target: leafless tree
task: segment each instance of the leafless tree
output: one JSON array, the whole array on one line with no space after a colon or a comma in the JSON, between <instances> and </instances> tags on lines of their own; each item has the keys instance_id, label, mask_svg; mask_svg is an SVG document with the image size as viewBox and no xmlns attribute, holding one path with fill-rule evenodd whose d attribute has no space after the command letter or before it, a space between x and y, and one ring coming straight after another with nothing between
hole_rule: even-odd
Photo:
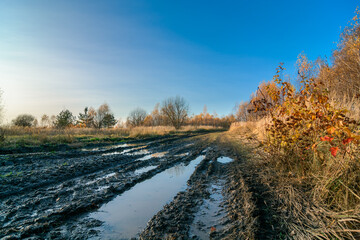
<instances>
[{"instance_id":1,"label":"leafless tree","mask_svg":"<svg viewBox=\"0 0 360 240\"><path fill-rule=\"evenodd\" d=\"M41 126L44 127L48 127L50 124L50 119L48 115L44 114L43 116L42 114L41 121Z\"/></svg>"},{"instance_id":2,"label":"leafless tree","mask_svg":"<svg viewBox=\"0 0 360 240\"><path fill-rule=\"evenodd\" d=\"M161 110L162 112L166 117L169 123L171 123L175 128L176 129L180 129L182 125L184 125L185 122L188 116L189 108L189 106L185 99L179 96L174 97L164 100Z\"/></svg>"},{"instance_id":3,"label":"leafless tree","mask_svg":"<svg viewBox=\"0 0 360 240\"><path fill-rule=\"evenodd\" d=\"M56 121L56 116L54 115L53 114L50 118L50 123L51 127L55 127Z\"/></svg>"},{"instance_id":4,"label":"leafless tree","mask_svg":"<svg viewBox=\"0 0 360 240\"><path fill-rule=\"evenodd\" d=\"M134 127L143 125L145 119L147 115L146 111L145 110L140 108L136 108L135 110L131 111L127 119L127 125Z\"/></svg>"}]
</instances>

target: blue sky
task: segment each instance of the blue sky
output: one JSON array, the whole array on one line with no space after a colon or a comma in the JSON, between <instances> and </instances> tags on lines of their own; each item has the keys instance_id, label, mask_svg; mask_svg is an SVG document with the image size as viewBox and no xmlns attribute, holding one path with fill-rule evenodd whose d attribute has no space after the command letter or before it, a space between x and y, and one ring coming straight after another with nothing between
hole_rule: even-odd
<instances>
[{"instance_id":1,"label":"blue sky","mask_svg":"<svg viewBox=\"0 0 360 240\"><path fill-rule=\"evenodd\" d=\"M67 107L76 115L86 106L96 107L105 102L109 104L117 118L125 119L129 112L136 107L141 107L150 112L156 103L161 102L166 98L177 95L183 96L190 104L191 112L201 112L205 103L210 114L216 111L220 116L230 113L237 102L246 101L261 81L270 80L279 62L284 62L290 74L294 72L294 64L299 53L303 52L311 59L328 56L335 47L342 27L346 26L354 15L358 2L349 0L335 1L180 1L111 1L77 0L57 1L35 0L31 1L1 0L0 5L0 88L3 92L3 103L5 107L5 123L22 113L30 113L38 117L45 113L49 115L56 114Z\"/></svg>"}]
</instances>

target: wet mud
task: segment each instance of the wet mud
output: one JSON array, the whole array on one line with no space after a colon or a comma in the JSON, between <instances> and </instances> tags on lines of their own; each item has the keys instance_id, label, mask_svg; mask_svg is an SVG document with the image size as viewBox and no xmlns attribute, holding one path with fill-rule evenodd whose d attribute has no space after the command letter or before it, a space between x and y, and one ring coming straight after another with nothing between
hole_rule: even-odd
<instances>
[{"instance_id":1,"label":"wet mud","mask_svg":"<svg viewBox=\"0 0 360 240\"><path fill-rule=\"evenodd\" d=\"M4 154L0 155L0 239L243 239L260 236L254 229L258 229L260 218L256 215L261 213L251 188L241 175L242 160L230 150L202 140L191 135L156 138L117 143L92 145L85 148L56 152L43 152Z\"/></svg>"}]
</instances>

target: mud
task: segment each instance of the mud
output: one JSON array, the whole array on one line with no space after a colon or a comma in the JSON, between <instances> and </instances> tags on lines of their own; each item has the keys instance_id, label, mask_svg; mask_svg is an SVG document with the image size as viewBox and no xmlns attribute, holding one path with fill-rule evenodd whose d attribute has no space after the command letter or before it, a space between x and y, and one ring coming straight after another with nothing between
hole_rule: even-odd
<instances>
[{"instance_id":1,"label":"mud","mask_svg":"<svg viewBox=\"0 0 360 240\"><path fill-rule=\"evenodd\" d=\"M0 239L7 239L191 239L245 239L252 235L255 239L264 235L258 230L261 224L268 223L265 216L257 216L263 214L262 205L254 197L260 186L250 186L245 179L249 177L241 171L243 161L229 149L196 138L192 135L185 135L138 140L126 142L92 145L85 148L54 152L17 153L0 155Z\"/></svg>"}]
</instances>

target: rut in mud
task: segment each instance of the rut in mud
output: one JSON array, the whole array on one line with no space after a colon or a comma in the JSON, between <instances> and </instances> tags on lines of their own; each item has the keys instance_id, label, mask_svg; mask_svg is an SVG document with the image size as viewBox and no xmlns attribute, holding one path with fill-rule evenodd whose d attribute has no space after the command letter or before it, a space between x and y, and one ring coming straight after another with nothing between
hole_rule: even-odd
<instances>
[{"instance_id":1,"label":"rut in mud","mask_svg":"<svg viewBox=\"0 0 360 240\"><path fill-rule=\"evenodd\" d=\"M261 237L261 231L257 231L264 221L262 206L258 201L259 197L251 193L252 187L247 187L247 181L243 181L241 186L237 185L243 180L234 179L234 175L238 175L238 165L242 160L230 150L189 135L140 140L132 142L98 146L91 148L55 153L10 154L1 156L0 174L9 177L1 177L0 194L0 222L1 226L0 237L12 239L90 239L127 239L131 238L150 239L168 238L189 239L224 239Z\"/></svg>"}]
</instances>

